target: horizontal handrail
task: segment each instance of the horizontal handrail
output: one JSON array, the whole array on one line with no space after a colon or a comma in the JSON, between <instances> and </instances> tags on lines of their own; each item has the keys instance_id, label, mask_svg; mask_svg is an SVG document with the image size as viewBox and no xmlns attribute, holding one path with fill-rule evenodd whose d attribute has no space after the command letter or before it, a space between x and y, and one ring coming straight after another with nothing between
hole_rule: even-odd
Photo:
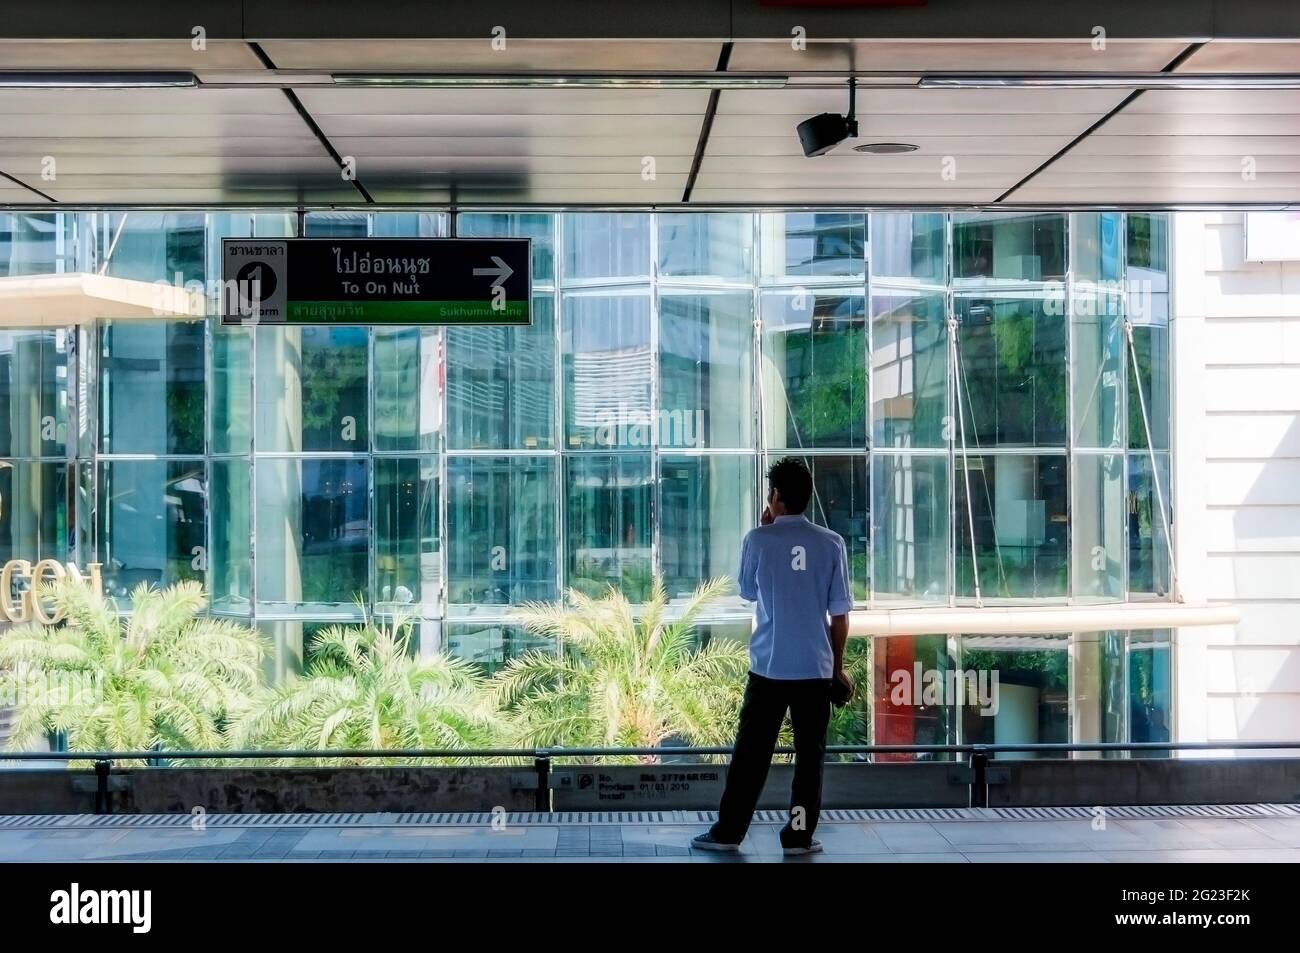
<instances>
[{"instance_id":1,"label":"horizontal handrail","mask_svg":"<svg viewBox=\"0 0 1300 953\"><path fill-rule=\"evenodd\" d=\"M730 746L632 747L557 747L532 748L414 749L333 749L146 751L42 752L0 751L0 761L142 761L261 760L443 758L475 759L492 758L550 758L688 755L728 755L734 752ZM1187 751L1300 749L1300 740L1285 741L1031 743L1017 744L935 744L917 745L895 744L827 745L826 754L922 753L985 754L1020 752ZM793 747L777 747L775 754L795 754Z\"/></svg>"}]
</instances>

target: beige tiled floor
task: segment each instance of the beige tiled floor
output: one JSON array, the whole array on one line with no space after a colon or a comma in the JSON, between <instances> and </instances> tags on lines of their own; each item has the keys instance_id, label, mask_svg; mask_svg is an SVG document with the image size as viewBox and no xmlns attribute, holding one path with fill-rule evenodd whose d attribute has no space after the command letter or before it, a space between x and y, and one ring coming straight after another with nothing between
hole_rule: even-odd
<instances>
[{"instance_id":1,"label":"beige tiled floor","mask_svg":"<svg viewBox=\"0 0 1300 953\"><path fill-rule=\"evenodd\" d=\"M787 859L781 853L775 824L755 823L738 855L714 854L689 850L690 839L705 827L687 824L517 824L494 830L490 825L393 825L389 816L349 825L222 827L207 828L148 826L146 818L106 827L65 821L63 826L10 826L0 829L0 861L277 861L394 861L702 863L789 862L933 863L1044 862L1091 863L1238 861L1259 862L1300 862L1300 817L1111 819L1103 826L1082 820L1009 820L972 812L965 819L949 820L823 823L817 834L826 847L823 854Z\"/></svg>"}]
</instances>

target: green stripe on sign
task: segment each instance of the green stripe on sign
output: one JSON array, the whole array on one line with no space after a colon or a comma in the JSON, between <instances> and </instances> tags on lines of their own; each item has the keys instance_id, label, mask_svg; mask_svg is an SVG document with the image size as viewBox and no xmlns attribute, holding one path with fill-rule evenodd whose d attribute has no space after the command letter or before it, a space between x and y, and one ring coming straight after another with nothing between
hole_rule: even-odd
<instances>
[{"instance_id":1,"label":"green stripe on sign","mask_svg":"<svg viewBox=\"0 0 1300 953\"><path fill-rule=\"evenodd\" d=\"M506 301L501 310L495 310L489 301L376 301L354 302L324 301L296 301L287 303L285 324L383 324L406 325L527 325L531 324L530 301Z\"/></svg>"}]
</instances>

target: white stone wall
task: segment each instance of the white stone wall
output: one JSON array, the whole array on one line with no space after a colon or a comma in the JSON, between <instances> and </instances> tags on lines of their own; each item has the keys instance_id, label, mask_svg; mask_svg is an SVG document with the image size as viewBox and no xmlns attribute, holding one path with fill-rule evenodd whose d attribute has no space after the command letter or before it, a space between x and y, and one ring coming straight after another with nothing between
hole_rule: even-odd
<instances>
[{"instance_id":1,"label":"white stone wall","mask_svg":"<svg viewBox=\"0 0 1300 953\"><path fill-rule=\"evenodd\" d=\"M1239 608L1242 619L1236 626L1181 630L1176 636L1176 732L1179 740L1272 740L1300 738L1300 262L1246 262L1244 213L1173 213L1174 298L1172 305L1175 375L1175 527L1182 586L1186 597L1229 601Z\"/></svg>"}]
</instances>

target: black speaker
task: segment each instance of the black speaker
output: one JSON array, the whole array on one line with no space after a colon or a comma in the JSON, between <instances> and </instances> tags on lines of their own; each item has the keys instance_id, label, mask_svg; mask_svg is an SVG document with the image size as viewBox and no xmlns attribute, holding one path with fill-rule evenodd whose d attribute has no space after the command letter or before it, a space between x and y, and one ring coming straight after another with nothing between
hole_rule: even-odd
<instances>
[{"instance_id":1,"label":"black speaker","mask_svg":"<svg viewBox=\"0 0 1300 953\"><path fill-rule=\"evenodd\" d=\"M822 113L800 123L796 128L805 157L811 157L823 155L856 132L856 123L839 114L831 113Z\"/></svg>"}]
</instances>

